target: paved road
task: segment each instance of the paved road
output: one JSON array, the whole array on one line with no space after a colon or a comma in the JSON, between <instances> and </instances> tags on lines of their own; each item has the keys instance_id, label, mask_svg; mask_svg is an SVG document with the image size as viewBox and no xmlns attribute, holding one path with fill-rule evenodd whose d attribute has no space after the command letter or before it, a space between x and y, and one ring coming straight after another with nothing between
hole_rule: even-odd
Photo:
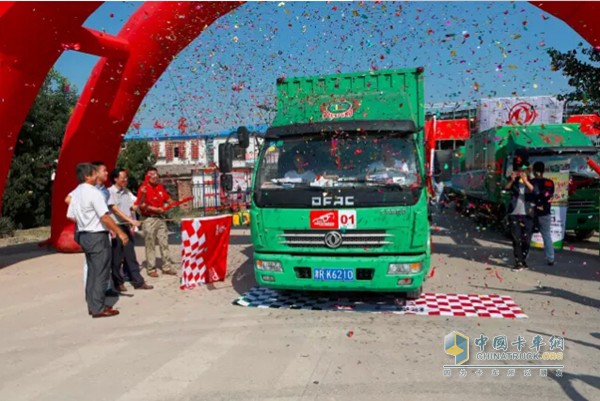
<instances>
[{"instance_id":1,"label":"paved road","mask_svg":"<svg viewBox=\"0 0 600 401\"><path fill-rule=\"evenodd\" d=\"M254 285L248 231L233 231L229 257L229 277L225 282L190 291L179 291L177 278L166 276L150 281L158 288L145 292L132 292L134 297L121 297L115 306L123 313L116 318L90 320L83 299L81 271L83 256L56 254L25 245L0 249L0 362L0 400L115 400L119 401L210 400L445 400L600 399L600 291L600 260L597 242L574 243L558 255L555 267L544 266L541 251L532 252L530 272L510 272L510 246L499 234L478 227L470 221L451 214L440 217L434 237L435 276L426 283L426 292L503 294L512 296L530 318L524 320L436 317L245 308L231 305L233 300ZM517 377L508 377L506 368L495 378L488 370L479 378L471 368L467 377L460 377L457 369L451 377L444 377L442 366L454 362L443 350L443 336L456 329L473 338L483 334L490 337L503 334L514 340L520 334L530 341L533 336L565 336L564 377L540 377L537 369L532 370L533 377L523 377L523 370L517 370ZM172 251L179 252L174 235ZM139 257L144 249L137 247Z\"/></svg>"}]
</instances>

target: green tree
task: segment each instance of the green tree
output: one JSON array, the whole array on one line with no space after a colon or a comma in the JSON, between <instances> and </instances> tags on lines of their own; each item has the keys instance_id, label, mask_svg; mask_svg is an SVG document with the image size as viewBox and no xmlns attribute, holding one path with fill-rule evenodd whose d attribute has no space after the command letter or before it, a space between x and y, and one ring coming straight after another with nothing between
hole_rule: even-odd
<instances>
[{"instance_id":1,"label":"green tree","mask_svg":"<svg viewBox=\"0 0 600 401\"><path fill-rule=\"evenodd\" d=\"M67 123L78 97L75 89L69 84L68 80L53 69L48 75L41 88L20 132L4 195L3 210L3 215L14 221L17 228L29 228L47 224L50 218L51 203L52 175L58 155Z\"/></svg>"},{"instance_id":2,"label":"green tree","mask_svg":"<svg viewBox=\"0 0 600 401\"><path fill-rule=\"evenodd\" d=\"M556 71L561 71L564 76L568 77L568 84L574 89L570 92L559 96L560 100L566 100L574 103L580 106L580 113L588 113L596 111L600 109L600 49L591 47L586 47L580 42L578 49L571 50L564 53L554 49L549 49L548 53L551 59L551 68ZM587 58L589 62L583 60Z\"/></svg>"},{"instance_id":3,"label":"green tree","mask_svg":"<svg viewBox=\"0 0 600 401\"><path fill-rule=\"evenodd\" d=\"M128 171L129 181L128 186L135 193L138 187L144 180L145 173L148 168L154 166L156 158L152 151L150 144L144 141L130 141L125 143L125 146L120 153L117 162L117 166Z\"/></svg>"}]
</instances>

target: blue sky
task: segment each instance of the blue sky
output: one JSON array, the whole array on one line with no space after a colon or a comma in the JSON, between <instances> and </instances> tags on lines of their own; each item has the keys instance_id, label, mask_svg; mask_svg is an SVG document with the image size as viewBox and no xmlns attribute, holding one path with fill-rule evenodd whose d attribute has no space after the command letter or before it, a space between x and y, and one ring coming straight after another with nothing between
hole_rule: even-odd
<instances>
[{"instance_id":1,"label":"blue sky","mask_svg":"<svg viewBox=\"0 0 600 401\"><path fill-rule=\"evenodd\" d=\"M206 30L176 58L145 99L134 120L149 129L157 121L166 126L176 127L179 117L187 117L189 129L210 132L246 124L263 124L273 117L256 106L262 104L273 105L276 77L315 75L378 69L426 67L425 94L427 103L452 102L474 103L482 97L552 95L568 91L566 80L559 72L551 72L546 51L550 46L563 51L575 48L584 40L564 23L528 3L491 2L251 2L222 17ZM141 2L106 2L86 22L86 26L115 35ZM55 66L81 90L98 58L75 52L66 52Z\"/></svg>"}]
</instances>

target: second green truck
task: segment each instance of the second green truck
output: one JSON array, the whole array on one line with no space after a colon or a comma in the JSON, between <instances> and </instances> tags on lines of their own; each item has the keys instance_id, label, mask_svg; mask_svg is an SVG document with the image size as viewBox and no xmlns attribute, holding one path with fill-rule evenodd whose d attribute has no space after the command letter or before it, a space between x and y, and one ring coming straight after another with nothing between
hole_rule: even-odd
<instances>
[{"instance_id":1,"label":"second green truck","mask_svg":"<svg viewBox=\"0 0 600 401\"><path fill-rule=\"evenodd\" d=\"M590 139L581 131L578 124L547 124L534 126L502 126L472 135L462 150L462 156L456 161L453 171L451 191L456 199L457 208L465 213L499 222L507 233L506 215L510 201L510 194L503 189L512 170L515 157L519 157L523 160L550 160L558 158L568 161L568 202L566 220L566 230L572 231L581 239L590 238L599 225L600 181L587 163L588 157L597 160L598 150Z\"/></svg>"}]
</instances>

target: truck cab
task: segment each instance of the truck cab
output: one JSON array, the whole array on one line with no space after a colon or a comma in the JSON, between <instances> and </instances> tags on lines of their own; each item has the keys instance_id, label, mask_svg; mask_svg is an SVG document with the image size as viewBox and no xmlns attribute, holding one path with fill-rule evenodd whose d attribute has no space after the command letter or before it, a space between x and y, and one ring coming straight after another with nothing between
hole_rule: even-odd
<instances>
[{"instance_id":1,"label":"truck cab","mask_svg":"<svg viewBox=\"0 0 600 401\"><path fill-rule=\"evenodd\" d=\"M418 297L430 267L430 235L424 162L422 69L411 69L278 80L277 116L265 136L264 144L255 168L251 206L251 225L256 281L263 286L280 289L351 291L392 291L405 293L412 298Z\"/></svg>"}]
</instances>

